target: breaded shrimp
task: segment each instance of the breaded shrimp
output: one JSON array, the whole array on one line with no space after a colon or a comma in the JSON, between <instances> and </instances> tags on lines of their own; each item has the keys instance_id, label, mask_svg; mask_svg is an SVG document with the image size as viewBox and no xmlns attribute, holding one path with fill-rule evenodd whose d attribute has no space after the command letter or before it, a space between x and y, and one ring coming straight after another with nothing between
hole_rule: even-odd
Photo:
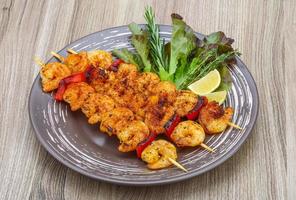
<instances>
[{"instance_id":1,"label":"breaded shrimp","mask_svg":"<svg viewBox=\"0 0 296 200\"><path fill-rule=\"evenodd\" d=\"M99 67L104 68L106 69L110 67L112 63L112 57L111 53L108 52L103 50L96 50L88 52L88 58L91 64L95 67Z\"/></svg>"},{"instance_id":2,"label":"breaded shrimp","mask_svg":"<svg viewBox=\"0 0 296 200\"><path fill-rule=\"evenodd\" d=\"M94 89L86 83L84 82L81 82L77 83L73 83L67 86L67 90L66 88L64 95L63 93L63 100L71 105L70 106L70 107L72 111L75 111L81 108L81 107L90 94L94 92Z\"/></svg>"},{"instance_id":3,"label":"breaded shrimp","mask_svg":"<svg viewBox=\"0 0 296 200\"><path fill-rule=\"evenodd\" d=\"M113 74L114 73L108 73L106 69L98 68L93 68L91 72L89 77L88 78L90 84L96 91L97 92L101 94L108 94L106 93L111 87L111 83L115 78Z\"/></svg>"},{"instance_id":4,"label":"breaded shrimp","mask_svg":"<svg viewBox=\"0 0 296 200\"><path fill-rule=\"evenodd\" d=\"M177 92L176 102L175 100L174 105L175 110L176 108L176 113L181 117L182 117L188 114L194 108L198 101L198 99L197 95L192 92L188 90L181 90Z\"/></svg>"},{"instance_id":5,"label":"breaded shrimp","mask_svg":"<svg viewBox=\"0 0 296 200\"><path fill-rule=\"evenodd\" d=\"M89 118L87 123L94 124L98 122L101 121L102 116L105 112L112 111L116 106L116 105L113 99L106 95L102 95L98 93L94 93L90 94L86 101L83 104L81 108L83 113Z\"/></svg>"},{"instance_id":6,"label":"breaded shrimp","mask_svg":"<svg viewBox=\"0 0 296 200\"><path fill-rule=\"evenodd\" d=\"M166 97L168 102L168 103L173 104L176 98L177 94L176 85L168 81L162 81L155 85L155 90L154 88L153 93L159 96Z\"/></svg>"},{"instance_id":7,"label":"breaded shrimp","mask_svg":"<svg viewBox=\"0 0 296 200\"><path fill-rule=\"evenodd\" d=\"M127 123L127 124L124 128L117 133L117 136L120 141L120 146L119 144L118 150L122 152L127 152L136 150L137 145L149 136L149 130L147 126L144 122L137 120Z\"/></svg>"},{"instance_id":8,"label":"breaded shrimp","mask_svg":"<svg viewBox=\"0 0 296 200\"><path fill-rule=\"evenodd\" d=\"M144 94L138 93L131 93L130 96L131 97L125 96L122 98L126 98L127 102L128 102L127 107L135 113L140 113L140 111L139 110L143 108L147 103L147 98Z\"/></svg>"},{"instance_id":9,"label":"breaded shrimp","mask_svg":"<svg viewBox=\"0 0 296 200\"><path fill-rule=\"evenodd\" d=\"M72 71L72 73L76 73L85 71L91 64L90 63L87 57L87 52L80 52L77 54L69 54L65 59L64 64L66 64Z\"/></svg>"},{"instance_id":10,"label":"breaded shrimp","mask_svg":"<svg viewBox=\"0 0 296 200\"><path fill-rule=\"evenodd\" d=\"M175 146L169 142L165 140L160 139L160 140L153 141L150 145L145 148L141 155L142 160L148 163L147 166L150 169L160 169L168 167L172 165L168 158L175 160L177 159L177 154Z\"/></svg>"},{"instance_id":11,"label":"breaded shrimp","mask_svg":"<svg viewBox=\"0 0 296 200\"><path fill-rule=\"evenodd\" d=\"M58 88L59 84L60 81L64 78L71 75L71 71L68 67L67 65L61 63L56 62L50 63L49 63L41 67L40 74L42 81L42 87L44 92L49 92L54 90Z\"/></svg>"},{"instance_id":12,"label":"breaded shrimp","mask_svg":"<svg viewBox=\"0 0 296 200\"><path fill-rule=\"evenodd\" d=\"M198 121L204 129L207 134L215 134L223 132L227 127L228 123L231 119L233 114L233 109L230 107L225 108L225 109L216 102L209 102L207 105L202 108L199 114Z\"/></svg>"},{"instance_id":13,"label":"breaded shrimp","mask_svg":"<svg viewBox=\"0 0 296 200\"><path fill-rule=\"evenodd\" d=\"M205 137L205 133L201 125L200 125L196 122L188 120L189 121L184 121L179 123L175 128L171 136L172 141L179 147L194 147L199 145L204 142Z\"/></svg>"},{"instance_id":14,"label":"breaded shrimp","mask_svg":"<svg viewBox=\"0 0 296 200\"><path fill-rule=\"evenodd\" d=\"M145 114L145 118L144 122L146 123L149 128L150 131L156 134L160 134L165 133L165 124L174 116L175 112L174 113L174 108L171 106L165 107L167 106L162 107L159 105L152 107L147 109Z\"/></svg>"},{"instance_id":15,"label":"breaded shrimp","mask_svg":"<svg viewBox=\"0 0 296 200\"><path fill-rule=\"evenodd\" d=\"M100 126L100 130L107 133L111 136L113 134L117 134L120 130L124 128L127 123L129 123L134 120L134 115L132 111L127 108L123 107L120 107L116 108L111 111L107 112L103 114L101 119L102 119Z\"/></svg>"},{"instance_id":16,"label":"breaded shrimp","mask_svg":"<svg viewBox=\"0 0 296 200\"><path fill-rule=\"evenodd\" d=\"M125 63L121 63L118 67L117 76L123 78L131 74L137 73L138 71L137 66L136 66L132 64Z\"/></svg>"},{"instance_id":17,"label":"breaded shrimp","mask_svg":"<svg viewBox=\"0 0 296 200\"><path fill-rule=\"evenodd\" d=\"M136 89L140 92L153 92L153 89L154 91L156 85L160 82L160 80L157 74L150 72L144 72L142 73L141 73L136 81Z\"/></svg>"}]
</instances>

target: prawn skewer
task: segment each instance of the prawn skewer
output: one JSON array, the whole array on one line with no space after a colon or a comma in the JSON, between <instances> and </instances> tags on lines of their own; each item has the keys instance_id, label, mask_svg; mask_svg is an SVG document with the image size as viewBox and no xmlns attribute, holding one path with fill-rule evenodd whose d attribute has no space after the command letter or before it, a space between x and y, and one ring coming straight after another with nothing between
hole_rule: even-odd
<instances>
[{"instance_id":1,"label":"prawn skewer","mask_svg":"<svg viewBox=\"0 0 296 200\"><path fill-rule=\"evenodd\" d=\"M231 126L238 129L242 130L242 128L235 124L231 122L230 121L232 117L233 113L233 109L230 107L224 108L218 104L219 103L212 101L214 102L209 102L207 105L202 108L200 112L198 117L198 121L200 124L204 129L207 134L217 134L222 132L228 127L226 126Z\"/></svg>"},{"instance_id":2,"label":"prawn skewer","mask_svg":"<svg viewBox=\"0 0 296 200\"><path fill-rule=\"evenodd\" d=\"M77 110L81 108L91 124L101 122L100 127L101 131L111 135L115 134L120 141L118 150L122 152L135 151L139 143L148 137L151 126L156 124L159 120L154 120L157 110L160 114L167 113L163 118L163 121L172 116L175 111L178 116L193 120L187 116L200 102L200 98L191 92L187 91L177 91L174 85L167 82L160 82L157 76L153 78L153 73L138 75L137 67L130 64L121 64L118 68L112 75L110 79L104 77L105 90L95 91L91 87L98 86L100 79L96 79L91 86L84 83L79 83L71 84L63 96L63 100L70 104L72 110ZM202 104L198 111L198 123L190 120L177 123L168 136L178 147L194 147L199 146L210 152L215 152L215 150L204 143L205 138L205 134L213 134L223 132L227 126L230 126L242 130L241 127L231 122L233 112L232 108L224 108L213 102L206 104ZM96 50L88 52L83 51L79 53L72 49L67 49L69 55L64 57L53 51L50 53L61 62L58 62L45 64L40 58L36 57L34 59L37 64L41 66L41 74L43 89L45 92L57 89L59 81L72 74L83 72L89 66L102 69L109 69L112 63L112 58L110 53L100 50ZM185 172L189 171L176 161L177 157L176 147L168 141L162 140L156 140L146 147L140 155L143 161L147 162L147 167L151 169L160 169L174 165ZM131 94L140 93L157 98L149 100L144 110L145 118L137 118L137 112L139 106L126 105ZM124 104L117 102L118 94L123 87ZM131 91L125 91L125 87L131 82L138 82L130 85L137 88L131 88ZM120 80L125 78L130 82L121 83ZM76 97L80 91L86 91L81 95ZM163 106L164 103L167 109L162 110ZM110 92L106 84L112 88ZM119 88L119 84L126 84ZM116 80L118 84L114 84L114 79ZM157 90L152 89L157 85ZM110 93L105 93L107 88ZM162 122L159 127L164 127ZM117 86L113 90L113 85ZM113 81L111 86L110 80ZM150 115L146 115L147 111Z\"/></svg>"}]
</instances>

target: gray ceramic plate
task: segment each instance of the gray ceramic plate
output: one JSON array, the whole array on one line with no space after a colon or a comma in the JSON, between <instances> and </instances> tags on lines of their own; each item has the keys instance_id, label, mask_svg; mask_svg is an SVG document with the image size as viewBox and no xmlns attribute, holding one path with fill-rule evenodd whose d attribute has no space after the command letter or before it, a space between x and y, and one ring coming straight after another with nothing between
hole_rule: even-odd
<instances>
[{"instance_id":1,"label":"gray ceramic plate","mask_svg":"<svg viewBox=\"0 0 296 200\"><path fill-rule=\"evenodd\" d=\"M136 158L136 153L121 153L117 151L118 141L98 131L98 125L93 126L88 124L86 119L80 111L75 112L71 112L67 104L55 102L50 94L43 93L41 89L40 76L37 77L32 87L29 102L29 110L31 122L38 138L41 143L50 154L62 163L74 170L80 173L96 179L119 184L132 185L150 185L170 183L187 179L193 177L210 170L222 163L235 153L242 145L250 133L256 120L258 109L258 96L255 83L251 75L242 61L238 58L237 66L230 69L233 81L233 87L227 96L226 105L232 106L235 110L233 122L244 128L242 132L231 128L228 129L222 134L207 137L205 143L211 147L216 149L216 153L210 153L200 148L178 150L178 161L190 171L186 173L174 167L155 171L148 170L143 162ZM66 49L71 48L77 51L85 51L95 49L103 49L109 51L115 48L127 48L132 49L129 37L131 34L126 26L121 26L97 32L84 37L70 44L60 51L59 54L66 56ZM169 41L171 34L171 26L160 25L161 37ZM53 57L49 62L56 61ZM202 38L202 35L197 33L198 37Z\"/></svg>"}]
</instances>

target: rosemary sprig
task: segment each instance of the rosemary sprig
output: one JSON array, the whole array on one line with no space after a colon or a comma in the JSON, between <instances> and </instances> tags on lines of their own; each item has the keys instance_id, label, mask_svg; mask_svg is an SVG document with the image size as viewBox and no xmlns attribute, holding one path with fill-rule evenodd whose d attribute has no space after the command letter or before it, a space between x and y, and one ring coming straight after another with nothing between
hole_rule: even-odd
<instances>
[{"instance_id":1,"label":"rosemary sprig","mask_svg":"<svg viewBox=\"0 0 296 200\"><path fill-rule=\"evenodd\" d=\"M161 40L159 33L159 26L156 24L155 19L155 15L153 11L151 6L149 6L145 8L145 12L144 16L146 21L147 21L147 29L149 34L150 46L150 50L151 48L150 54L152 58L152 60L158 69L158 71L162 71L167 69L166 60L164 50L165 41L163 40Z\"/></svg>"},{"instance_id":2,"label":"rosemary sprig","mask_svg":"<svg viewBox=\"0 0 296 200\"><path fill-rule=\"evenodd\" d=\"M216 53L215 50L211 50L207 52L206 51L206 56L202 58L201 56L200 59L201 62L200 62L194 67L192 71L190 71L187 73L185 78L179 82L178 87L180 89L185 89L192 83L200 79L206 75L211 71L217 68L229 58L233 57L234 56L239 53L237 51L233 51L222 54L216 57L215 56ZM214 60L210 61L210 60L214 58Z\"/></svg>"}]
</instances>

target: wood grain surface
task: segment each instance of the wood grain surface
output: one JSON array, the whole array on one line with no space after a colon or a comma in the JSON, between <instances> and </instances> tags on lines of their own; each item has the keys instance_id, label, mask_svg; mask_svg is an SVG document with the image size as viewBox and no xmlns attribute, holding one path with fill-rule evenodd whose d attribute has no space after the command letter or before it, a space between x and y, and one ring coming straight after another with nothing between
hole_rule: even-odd
<instances>
[{"instance_id":1,"label":"wood grain surface","mask_svg":"<svg viewBox=\"0 0 296 200\"><path fill-rule=\"evenodd\" d=\"M133 200L160 199L206 199L296 199L296 161L295 108L296 92L295 86L296 4L295 0L158 0L151 1L129 0L83 0L79 1L43 0L0 0L0 56L0 130L0 200L49 199L57 200L119 199ZM32 58L37 55L46 61L50 56L49 51L60 49L72 41L90 33L110 27L127 24L133 21L140 23L144 22L142 15L146 4L152 5L155 9L159 23L170 24L170 13L179 12L196 31L206 34L220 29L236 40L234 46L242 52L242 58L249 68L257 84L260 98L260 110L256 126L247 141L233 157L212 171L184 182L164 186L146 187L130 187L118 186L97 181L81 175L65 167L50 156L38 142L30 124L27 105L30 88L39 68L34 63Z\"/></svg>"}]
</instances>

